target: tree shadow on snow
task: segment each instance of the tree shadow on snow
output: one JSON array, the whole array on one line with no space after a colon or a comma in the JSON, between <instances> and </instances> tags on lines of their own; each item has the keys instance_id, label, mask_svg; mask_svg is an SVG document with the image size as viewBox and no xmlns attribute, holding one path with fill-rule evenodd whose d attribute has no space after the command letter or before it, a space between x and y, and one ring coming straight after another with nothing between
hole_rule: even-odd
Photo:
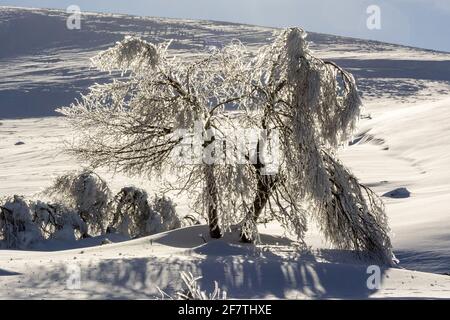
<instances>
[{"instance_id":1,"label":"tree shadow on snow","mask_svg":"<svg viewBox=\"0 0 450 320\"><path fill-rule=\"evenodd\" d=\"M121 299L125 298L142 299L160 297L158 287L172 295L183 287L179 272L190 272L196 276L201 276L200 283L202 289L212 293L214 287L214 281L218 281L219 287L227 291L229 297L234 299L247 298L304 298L305 296L317 299L341 298L348 299L366 299L376 292L367 288L367 265L355 263L320 262L311 254L306 253L291 257L281 256L268 251L260 250L243 245L239 248L234 244L217 245L220 241L212 245L211 250L187 251L186 256L137 258L131 259L110 259L88 266L81 266L82 274L82 291L91 299ZM53 286L65 286L68 276L64 265L53 270L45 277L28 278L27 287L49 289ZM332 250L331 257L340 255L343 253ZM219 254L214 254L213 250L220 248Z\"/></svg>"},{"instance_id":2,"label":"tree shadow on snow","mask_svg":"<svg viewBox=\"0 0 450 320\"><path fill-rule=\"evenodd\" d=\"M361 299L368 298L377 291L367 289L367 282L368 276L366 266L359 264L348 264L329 262L318 262L314 256L305 254L293 259L286 259L270 252L264 252L261 257L242 259L230 257L208 257L197 265L198 272L202 277L202 286L211 290L213 281L217 281L228 293L231 298L247 298L251 296L257 298L269 297L278 298L300 298L304 296L318 299L341 298L354 298Z\"/></svg>"}]
</instances>

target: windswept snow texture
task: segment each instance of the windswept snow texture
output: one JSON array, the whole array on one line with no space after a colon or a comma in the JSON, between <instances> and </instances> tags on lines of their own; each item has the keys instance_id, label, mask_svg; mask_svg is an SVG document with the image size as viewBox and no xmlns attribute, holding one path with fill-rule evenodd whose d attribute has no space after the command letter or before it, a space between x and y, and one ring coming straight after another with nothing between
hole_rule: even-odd
<instances>
[{"instance_id":1,"label":"windswept snow texture","mask_svg":"<svg viewBox=\"0 0 450 320\"><path fill-rule=\"evenodd\" d=\"M293 240L285 236L277 223L260 227L262 244L256 247L237 243L237 233L228 234L223 240L211 241L205 226L194 226L130 241L118 236L98 237L69 243L56 240L35 244L30 251L0 251L0 298L154 298L158 296L157 286L171 294L181 286L180 271L190 271L200 276L203 289L211 291L214 280L234 298L450 298L450 269L450 54L399 46L376 42L310 33L311 46L317 55L336 62L355 74L366 107L354 139L348 146L340 151L340 157L365 184L373 188L386 202L395 253L400 260L400 268L381 269L382 283L380 289L371 290L367 286L367 264L357 260L351 253L329 249L312 222L306 241L313 248L308 252L300 252ZM65 29L67 14L59 11L0 8L0 119L0 192L0 196L20 194L30 197L50 185L55 176L69 170L79 169L80 164L61 151L63 141L72 135L60 117L43 117L53 115L55 107L69 104L92 83L105 81L108 76L89 69L89 58L129 34L137 34L152 42L161 42L172 38L171 52L184 55L188 59L213 46L222 46L236 38L256 50L271 38L275 29L219 22L179 20L96 14L83 15L81 31ZM151 195L161 185L157 179L133 179L103 170L98 174L103 175L115 193L128 184L143 188ZM68 290L67 283L71 266L80 266L82 278L80 289ZM177 211L183 216L191 213L188 194L175 198Z\"/></svg>"},{"instance_id":2,"label":"windswept snow texture","mask_svg":"<svg viewBox=\"0 0 450 320\"><path fill-rule=\"evenodd\" d=\"M154 43L159 43L173 40L170 48L178 53L197 54L210 48L228 43L236 38L248 45L258 47L272 35L273 29L226 23L212 23L204 21L176 20L115 15L87 14L82 16L81 29L70 30L65 26L69 15L61 11L37 10L23 10L0 7L0 68L2 75L0 82L0 118L37 117L55 115L55 108L70 103L91 84L105 80L107 74L100 75L96 70L90 69L89 59L99 51L108 48L127 35L136 35Z\"/></svg>"},{"instance_id":3,"label":"windswept snow texture","mask_svg":"<svg viewBox=\"0 0 450 320\"><path fill-rule=\"evenodd\" d=\"M136 35L155 43L159 43L172 40L170 48L178 54L194 55L213 47L220 47L236 39L256 49L271 38L275 29L222 22L183 20L129 16L123 15L83 14L80 30L69 30L66 26L66 21L70 14L55 10L28 10L0 7L0 69L2 73L0 80L0 118L39 117L53 115L56 107L69 104L91 84L105 80L107 76L89 68L89 60L95 53L108 47L128 35ZM322 57L331 59L355 74L363 94L369 98L379 98L379 92L394 97L408 97L416 95L430 83L450 82L450 63L447 56L431 51L426 51L376 42L321 34L310 32L308 38L312 43L312 47Z\"/></svg>"}]
</instances>

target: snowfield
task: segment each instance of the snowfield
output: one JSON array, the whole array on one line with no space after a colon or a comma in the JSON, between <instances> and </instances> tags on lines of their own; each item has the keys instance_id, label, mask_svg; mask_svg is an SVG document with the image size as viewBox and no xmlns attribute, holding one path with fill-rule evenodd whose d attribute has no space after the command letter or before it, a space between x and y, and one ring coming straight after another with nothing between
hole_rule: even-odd
<instances>
[{"instance_id":1,"label":"snowfield","mask_svg":"<svg viewBox=\"0 0 450 320\"><path fill-rule=\"evenodd\" d=\"M450 299L450 73L450 54L361 40L311 33L312 47L319 57L335 61L355 75L362 93L365 109L354 139L340 153L341 159L363 183L373 188L384 199L392 233L394 252L400 261L398 268L381 268L381 288L370 289L367 285L369 262L357 259L352 253L332 249L323 241L312 222L306 240L311 247L308 251L299 251L297 243L274 223L260 226L262 244L256 246L239 243L237 232L231 232L219 240L209 240L207 226L193 226L134 240L109 235L105 245L105 236L68 243L54 240L39 244L27 251L0 250L0 299L143 299L160 297L158 288L172 294L182 288L180 271L189 271L203 277L200 282L203 289L211 291L216 280L232 299L246 298L289 299L444 298ZM89 57L130 33L134 33L160 40L177 35L174 49L188 56L198 54L208 46L221 44L236 38L256 49L270 37L273 30L268 28L202 21L191 21L92 14L87 15L86 29L79 31L92 36L86 43L80 35L50 33L49 40L40 47L31 43L30 48L14 43L11 32L20 25L17 21L41 21L39 28L47 29L66 18L60 11L26 10L0 7L0 42L12 44L0 49L0 166L0 197L16 194L32 197L50 185L55 176L82 166L62 151L63 141L73 135L60 117L49 117L55 107L69 103L90 84L104 79L87 67ZM157 191L160 184L157 179L131 178L103 170L99 172L115 192L130 183L150 192ZM190 214L189 195L174 198L180 216ZM73 269L81 271L80 288L71 288L70 281ZM19 31L26 33L28 23Z\"/></svg>"},{"instance_id":2,"label":"snowfield","mask_svg":"<svg viewBox=\"0 0 450 320\"><path fill-rule=\"evenodd\" d=\"M1 297L20 299L143 299L160 297L157 286L169 293L181 288L180 271L190 271L194 274L204 276L201 280L202 288L211 291L213 287L213 281L217 281L230 298L263 298L270 299L281 298L300 299L357 298L448 298L450 285L448 276L397 269L382 269L383 280L381 290L369 290L366 284L367 278L366 265L345 257L347 253L330 250L321 251L316 254L298 253L292 248L291 240L280 236L262 235L263 246L240 245L237 234L228 235L224 239L204 242L201 236L209 233L206 226L195 226L126 242L65 251L49 252L18 252L0 251L1 270ZM73 266L81 267L81 289L69 289L67 285Z\"/></svg>"}]
</instances>

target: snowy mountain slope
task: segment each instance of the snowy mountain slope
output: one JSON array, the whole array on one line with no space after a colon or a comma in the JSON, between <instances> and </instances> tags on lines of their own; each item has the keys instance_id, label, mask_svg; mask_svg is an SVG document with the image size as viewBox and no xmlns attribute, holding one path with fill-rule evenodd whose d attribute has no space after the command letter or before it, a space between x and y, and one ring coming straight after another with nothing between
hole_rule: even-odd
<instances>
[{"instance_id":1,"label":"snowy mountain slope","mask_svg":"<svg viewBox=\"0 0 450 320\"><path fill-rule=\"evenodd\" d=\"M260 226L264 244L255 249L238 243L232 234L223 240L205 242L198 234L206 234L205 227L200 226L100 247L101 237L73 243L53 243L38 247L33 251L0 251L0 298L148 298L157 296L156 285L171 293L180 286L179 270L187 270L203 276L202 287L210 290L215 279L234 298L450 298L450 278L441 274L450 272L450 215L448 208L450 197L450 128L448 124L450 119L450 54L366 41L311 33L312 47L319 56L336 61L356 75L366 109L352 145L341 151L341 158L362 181L384 197L393 235L394 249L401 261L398 269L382 270L383 282L380 290L368 290L366 265L348 253L329 249L312 224L306 241L313 249L308 253L299 253L277 225ZM101 81L106 77L88 68L88 59L97 51L108 46L131 32L140 34L153 42L175 37L173 52L189 56L200 53L210 45L222 45L236 37L256 49L270 38L273 30L269 28L201 21L191 21L94 14L86 15L81 31L58 30L67 16L59 11L0 8L0 43L10 43L5 47L0 47L0 118L28 117L0 120L0 196L19 194L30 196L48 186L55 175L77 168L81 165L61 152L62 142L73 135L58 117L40 117L51 114L55 106L69 103L93 81ZM101 171L115 192L126 184L134 184L149 191L158 190L159 182L153 179L127 177ZM81 266L82 286L80 290L67 290L67 265ZM178 212L183 215L190 213L188 195L175 198ZM438 273L434 274L405 270L401 268ZM391 192L405 187L408 192Z\"/></svg>"},{"instance_id":2,"label":"snowy mountain slope","mask_svg":"<svg viewBox=\"0 0 450 320\"><path fill-rule=\"evenodd\" d=\"M171 46L172 52L189 56L199 54L212 46L222 46L236 39L255 49L268 42L275 30L270 28L221 22L182 20L88 13L82 15L81 30L70 30L66 28L66 21L69 15L62 11L37 9L27 9L0 7L0 69L2 73L0 80L0 118L13 118L36 117L55 115L54 109L59 106L69 104L92 83L104 80L106 76L89 69L89 60L94 54L130 34L138 35L149 41L157 43L173 39ZM310 32L309 37L312 48L322 57L335 60L353 72L359 80L360 88L364 94L377 99L376 91L382 91L386 94L404 97L417 94L428 82L447 83L450 79L450 66L448 54L370 41L321 34Z\"/></svg>"},{"instance_id":3,"label":"snowy mountain slope","mask_svg":"<svg viewBox=\"0 0 450 320\"><path fill-rule=\"evenodd\" d=\"M272 35L273 29L225 23L213 23L202 21L175 20L159 18L147 18L119 15L93 14L89 13L82 15L81 30L69 30L66 26L66 21L69 15L62 11L55 10L27 9L0 7L0 68L2 75L0 82L0 118L10 118L55 115L54 110L57 106L67 105L90 85L103 80L106 76L89 69L89 59L97 52L110 46L130 34L137 35L155 43L172 40L171 49L180 54L195 54L207 49L211 46L220 46L234 39L238 39L250 46L259 46Z\"/></svg>"},{"instance_id":4,"label":"snowy mountain slope","mask_svg":"<svg viewBox=\"0 0 450 320\"><path fill-rule=\"evenodd\" d=\"M448 206L450 199L450 98L444 95L441 100L429 102L420 102L399 106L386 101L386 110L371 120L363 121L360 128L361 140L358 144L343 151L342 159L351 165L356 175L372 186L381 195L388 193L385 198L391 223L394 231L394 242L398 251L397 254L405 266L414 266L419 269L444 273L450 272L450 212ZM400 188L406 188L410 194L389 195L389 191L395 190Z\"/></svg>"}]
</instances>

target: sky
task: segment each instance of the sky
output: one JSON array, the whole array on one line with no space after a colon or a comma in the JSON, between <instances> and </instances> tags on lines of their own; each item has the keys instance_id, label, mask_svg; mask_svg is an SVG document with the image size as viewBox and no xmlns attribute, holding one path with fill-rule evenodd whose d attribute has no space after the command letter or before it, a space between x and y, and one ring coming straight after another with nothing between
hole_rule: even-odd
<instances>
[{"instance_id":1,"label":"sky","mask_svg":"<svg viewBox=\"0 0 450 320\"><path fill-rule=\"evenodd\" d=\"M7 6L54 8L66 9L69 5L78 5L82 11L108 12L161 17L199 19L226 21L277 27L299 26L310 31L382 41L450 52L450 0L133 0L126 1L118 0L0 0L0 5Z\"/></svg>"}]
</instances>

